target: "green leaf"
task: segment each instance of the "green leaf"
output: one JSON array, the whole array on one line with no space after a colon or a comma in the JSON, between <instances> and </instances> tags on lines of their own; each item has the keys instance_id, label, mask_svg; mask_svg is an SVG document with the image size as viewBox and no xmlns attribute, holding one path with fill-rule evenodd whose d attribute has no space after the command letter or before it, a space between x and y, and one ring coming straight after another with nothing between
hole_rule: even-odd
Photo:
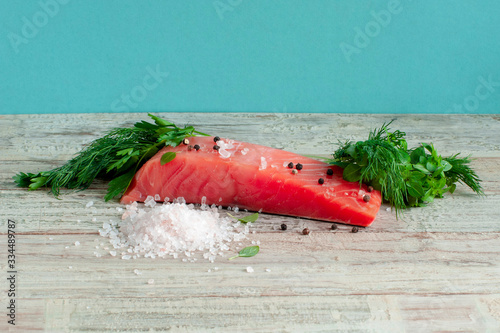
<instances>
[{"instance_id":1,"label":"green leaf","mask_svg":"<svg viewBox=\"0 0 500 333\"><path fill-rule=\"evenodd\" d=\"M415 164L414 163L413 168L425 174L430 175L430 172L421 164Z\"/></svg>"},{"instance_id":2,"label":"green leaf","mask_svg":"<svg viewBox=\"0 0 500 333\"><path fill-rule=\"evenodd\" d=\"M412 151L410 155L412 165L420 162L420 158L422 157L425 158L425 151L423 147L418 147Z\"/></svg>"},{"instance_id":3,"label":"green leaf","mask_svg":"<svg viewBox=\"0 0 500 333\"><path fill-rule=\"evenodd\" d=\"M452 169L452 164L445 160L443 160L442 159L441 164L444 169L443 170L444 172L448 171Z\"/></svg>"},{"instance_id":4,"label":"green leaf","mask_svg":"<svg viewBox=\"0 0 500 333\"><path fill-rule=\"evenodd\" d=\"M353 182L359 181L361 177L361 168L358 164L351 163L345 168L343 172L343 176L344 180L348 181Z\"/></svg>"},{"instance_id":5,"label":"green leaf","mask_svg":"<svg viewBox=\"0 0 500 333\"><path fill-rule=\"evenodd\" d=\"M104 198L106 202L112 199L117 196L120 196L128 187L135 174L135 169L130 169L127 173L123 174L116 178L115 178L109 182L108 187L107 193Z\"/></svg>"},{"instance_id":6,"label":"green leaf","mask_svg":"<svg viewBox=\"0 0 500 333\"><path fill-rule=\"evenodd\" d=\"M170 122L167 121L161 118L155 116L151 114L148 114L148 116L149 116L154 120L157 125L163 127L172 126L176 127L174 123Z\"/></svg>"},{"instance_id":7,"label":"green leaf","mask_svg":"<svg viewBox=\"0 0 500 333\"><path fill-rule=\"evenodd\" d=\"M240 257L252 257L256 255L259 251L260 250L259 246L250 246L244 248L240 251L239 251L238 255L231 257L227 260L231 260Z\"/></svg>"},{"instance_id":8,"label":"green leaf","mask_svg":"<svg viewBox=\"0 0 500 333\"><path fill-rule=\"evenodd\" d=\"M163 154L160 161L161 165L165 165L165 164L170 162L171 161L176 157L176 153L174 152L168 152Z\"/></svg>"},{"instance_id":9,"label":"green leaf","mask_svg":"<svg viewBox=\"0 0 500 333\"><path fill-rule=\"evenodd\" d=\"M432 173L437 170L437 165L433 163L428 161L426 164L426 169L431 173Z\"/></svg>"},{"instance_id":10,"label":"green leaf","mask_svg":"<svg viewBox=\"0 0 500 333\"><path fill-rule=\"evenodd\" d=\"M416 198L419 198L423 196L424 194L424 190L421 184L417 181L412 181L407 184L408 193L412 196Z\"/></svg>"},{"instance_id":11,"label":"green leaf","mask_svg":"<svg viewBox=\"0 0 500 333\"><path fill-rule=\"evenodd\" d=\"M238 218L228 213L226 213L230 216L243 223L251 223L255 222L258 218L259 217L259 213L255 213L244 217L242 218Z\"/></svg>"},{"instance_id":12,"label":"green leaf","mask_svg":"<svg viewBox=\"0 0 500 333\"><path fill-rule=\"evenodd\" d=\"M45 177L39 176L41 177L36 177L31 179L31 183L29 186L29 190L35 190L45 185L47 180L47 177Z\"/></svg>"}]
</instances>

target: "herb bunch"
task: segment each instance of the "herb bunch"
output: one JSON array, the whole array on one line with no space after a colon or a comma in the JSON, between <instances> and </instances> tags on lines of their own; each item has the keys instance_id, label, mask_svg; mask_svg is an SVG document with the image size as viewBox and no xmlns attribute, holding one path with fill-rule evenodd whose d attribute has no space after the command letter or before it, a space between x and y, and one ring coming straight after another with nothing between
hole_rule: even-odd
<instances>
[{"instance_id":1,"label":"herb bunch","mask_svg":"<svg viewBox=\"0 0 500 333\"><path fill-rule=\"evenodd\" d=\"M122 194L129 186L137 170L150 158L165 146L177 146L187 137L207 134L196 131L193 126L187 126L183 128L178 127L174 124L156 116L148 114L153 120L155 124L144 121L136 123L130 128L116 128L103 137L93 141L73 158L65 164L49 171L44 171L37 173L19 173L12 178L19 187L27 187L31 190L35 190L41 187L49 187L54 196L58 196L61 188L84 190L89 187L96 178L111 179L105 199L107 201ZM169 154L167 159L162 159L162 163L173 159L176 155Z\"/></svg>"},{"instance_id":2,"label":"herb bunch","mask_svg":"<svg viewBox=\"0 0 500 333\"><path fill-rule=\"evenodd\" d=\"M480 195L484 194L477 174L469 165L471 161L470 157L461 157L457 154L449 157L440 156L432 144L422 143L417 147L409 149L405 139L406 133L399 131L389 132L390 123L382 125L379 129L370 132L368 140L355 142L348 141L342 144L334 153L332 158L327 160L329 164L344 167L343 178L348 181L365 183L382 192L383 199L394 207L397 215L405 208L425 205L432 202L436 198L442 198L445 193L455 191L457 182L467 185L476 193Z\"/></svg>"}]
</instances>

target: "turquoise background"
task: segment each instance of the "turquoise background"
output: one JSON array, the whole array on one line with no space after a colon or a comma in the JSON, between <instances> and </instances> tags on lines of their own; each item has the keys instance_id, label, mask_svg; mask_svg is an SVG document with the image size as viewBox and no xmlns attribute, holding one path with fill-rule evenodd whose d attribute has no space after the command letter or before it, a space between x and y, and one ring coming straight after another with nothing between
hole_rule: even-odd
<instances>
[{"instance_id":1,"label":"turquoise background","mask_svg":"<svg viewBox=\"0 0 500 333\"><path fill-rule=\"evenodd\" d=\"M393 113L500 113L500 0L386 0L382 1L328 0L141 0L58 0L24 1L0 0L0 114L22 113L187 111ZM347 43L354 54L346 54ZM156 78L149 73L157 71Z\"/></svg>"}]
</instances>

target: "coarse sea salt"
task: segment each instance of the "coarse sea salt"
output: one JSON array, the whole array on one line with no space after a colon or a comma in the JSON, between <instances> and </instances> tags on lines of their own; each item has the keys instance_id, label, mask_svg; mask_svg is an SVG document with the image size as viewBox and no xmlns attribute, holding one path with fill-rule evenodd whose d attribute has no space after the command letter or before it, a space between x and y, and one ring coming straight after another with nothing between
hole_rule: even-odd
<instances>
[{"instance_id":1,"label":"coarse sea salt","mask_svg":"<svg viewBox=\"0 0 500 333\"><path fill-rule=\"evenodd\" d=\"M187 204L183 198L178 198L172 203L156 204L153 197L148 197L145 202L144 208L140 208L139 204L135 202L126 206L122 221L119 225L103 223L103 228L99 230L101 236L109 238L114 249L124 253L121 257L126 260L141 256L152 258L171 256L175 258L184 257L183 261L196 262L195 254L200 253L204 259L214 262L217 256L221 256L230 249L229 245L234 242L238 242L244 239L249 232L248 226L232 219L220 215L217 207L209 207L205 204L198 208L191 204ZM116 251L109 251L111 255L116 255Z\"/></svg>"}]
</instances>

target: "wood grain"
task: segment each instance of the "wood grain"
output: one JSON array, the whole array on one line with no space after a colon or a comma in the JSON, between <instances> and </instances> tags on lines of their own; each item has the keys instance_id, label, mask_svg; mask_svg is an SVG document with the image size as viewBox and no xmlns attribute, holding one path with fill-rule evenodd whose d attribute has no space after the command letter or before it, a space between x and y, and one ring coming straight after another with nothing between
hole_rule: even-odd
<instances>
[{"instance_id":1,"label":"wood grain","mask_svg":"<svg viewBox=\"0 0 500 333\"><path fill-rule=\"evenodd\" d=\"M10 178L18 171L31 172L45 170L62 164L86 144L114 127L128 126L147 117L145 113L131 114L0 115L1 160L0 177L0 267L6 276L6 223L9 218L17 222L18 309L15 329L3 319L0 323L0 331L93 332L131 331L136 332L493 332L500 331L500 208L500 171L500 115L403 115L329 114L226 114L182 113L160 114L180 125L192 124L205 132L285 149L304 154L327 156L339 141L364 139L371 129L394 118L393 128L405 129L411 145L421 142L432 142L443 155L459 152L473 155L475 168L483 180L486 196L480 199L461 185L455 193L424 208L408 210L398 221L387 205L383 206L372 226L353 235L347 225L331 232L329 223L289 217L262 214L243 246L259 240L262 251L255 257L226 261L227 257L237 251L238 244L212 264L200 258L195 264L172 258L123 260L109 255L109 241L97 234L103 223L120 219L119 203L102 201L107 184L98 180L87 192L65 192L58 201L45 191L31 192L15 187ZM0 305L5 308L8 302L7 293L0 294ZM308 237L300 234L306 225L312 232ZM278 230L281 223L287 223L288 231ZM254 267L254 273L246 273L246 266Z\"/></svg>"}]
</instances>

